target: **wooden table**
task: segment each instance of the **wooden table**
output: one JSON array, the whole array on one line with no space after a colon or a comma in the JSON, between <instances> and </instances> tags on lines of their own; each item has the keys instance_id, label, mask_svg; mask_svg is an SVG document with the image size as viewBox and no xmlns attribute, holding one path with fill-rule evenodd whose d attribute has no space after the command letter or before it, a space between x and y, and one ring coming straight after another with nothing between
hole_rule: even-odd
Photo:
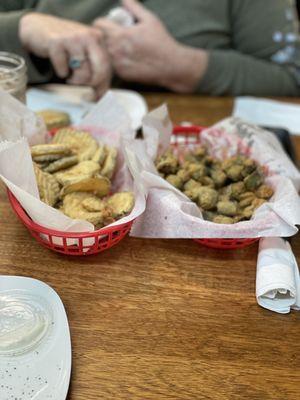
<instances>
[{"instance_id":1,"label":"wooden table","mask_svg":"<svg viewBox=\"0 0 300 400\"><path fill-rule=\"evenodd\" d=\"M300 331L299 314L278 315L260 308L255 300L255 276L257 245L238 251L216 251L201 247L191 240L143 240L127 238L115 248L100 255L83 258L67 258L40 247L30 236L11 211L3 187L0 191L0 274L28 276L42 280L52 286L63 299L69 318L73 348L73 374L68 400L118 400L122 399L139 400L153 399L200 400L279 400L300 398ZM169 104L174 122L188 120L198 124L209 125L230 114L233 100L154 94L147 96L151 108L165 101ZM300 236L293 239L293 246L296 256L300 256ZM300 139L296 143L300 151Z\"/></svg>"}]
</instances>

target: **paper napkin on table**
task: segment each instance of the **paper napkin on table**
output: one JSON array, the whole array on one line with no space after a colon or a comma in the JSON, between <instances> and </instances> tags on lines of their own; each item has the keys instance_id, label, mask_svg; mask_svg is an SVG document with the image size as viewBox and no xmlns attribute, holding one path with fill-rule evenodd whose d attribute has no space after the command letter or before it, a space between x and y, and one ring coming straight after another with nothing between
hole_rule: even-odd
<instances>
[{"instance_id":1,"label":"paper napkin on table","mask_svg":"<svg viewBox=\"0 0 300 400\"><path fill-rule=\"evenodd\" d=\"M256 295L258 304L263 307L272 311L284 314L288 313L292 310L300 310L300 279L298 265L289 243L283 239L279 238L262 238L260 242L257 267L256 288Z\"/></svg>"},{"instance_id":2,"label":"paper napkin on table","mask_svg":"<svg viewBox=\"0 0 300 400\"><path fill-rule=\"evenodd\" d=\"M234 107L233 116L238 117L244 120L258 125L279 128L283 128L287 129L292 133L296 135L300 135L300 106L295 104L251 97L236 97Z\"/></svg>"}]
</instances>

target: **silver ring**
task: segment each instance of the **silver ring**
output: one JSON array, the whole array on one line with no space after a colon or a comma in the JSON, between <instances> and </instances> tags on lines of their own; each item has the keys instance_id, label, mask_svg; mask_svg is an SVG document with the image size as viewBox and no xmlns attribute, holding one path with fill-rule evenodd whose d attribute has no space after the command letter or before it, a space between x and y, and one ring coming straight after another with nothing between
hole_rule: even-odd
<instances>
[{"instance_id":1,"label":"silver ring","mask_svg":"<svg viewBox=\"0 0 300 400\"><path fill-rule=\"evenodd\" d=\"M81 68L81 67L83 63L86 59L87 58L81 57L71 57L69 61L69 67L74 70L77 69Z\"/></svg>"}]
</instances>

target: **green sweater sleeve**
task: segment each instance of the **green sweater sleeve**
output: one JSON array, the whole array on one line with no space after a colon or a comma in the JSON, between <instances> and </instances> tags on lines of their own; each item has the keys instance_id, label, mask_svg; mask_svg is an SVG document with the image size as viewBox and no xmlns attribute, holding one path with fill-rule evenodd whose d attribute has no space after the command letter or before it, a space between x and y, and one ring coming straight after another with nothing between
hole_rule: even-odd
<instances>
[{"instance_id":1,"label":"green sweater sleeve","mask_svg":"<svg viewBox=\"0 0 300 400\"><path fill-rule=\"evenodd\" d=\"M259 59L249 55L246 55L234 50L213 50L209 52L209 61L207 71L197 88L199 93L215 95L243 95L266 96L300 96L300 89L293 75L287 67L275 64L270 61Z\"/></svg>"},{"instance_id":2,"label":"green sweater sleeve","mask_svg":"<svg viewBox=\"0 0 300 400\"><path fill-rule=\"evenodd\" d=\"M235 95L269 95L296 96L300 94L300 68L299 27L295 10L295 3L291 0L264 0L263 5L261 0L233 0L228 2L228 17L230 32L231 49L209 49L209 63L207 71L198 87L199 93L208 93L218 95L226 94Z\"/></svg>"}]
</instances>

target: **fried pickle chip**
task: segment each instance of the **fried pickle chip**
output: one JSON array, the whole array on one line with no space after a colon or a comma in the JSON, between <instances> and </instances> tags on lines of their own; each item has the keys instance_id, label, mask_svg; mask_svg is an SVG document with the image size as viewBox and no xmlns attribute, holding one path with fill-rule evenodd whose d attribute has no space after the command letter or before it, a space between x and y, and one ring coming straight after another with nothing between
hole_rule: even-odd
<instances>
[{"instance_id":1,"label":"fried pickle chip","mask_svg":"<svg viewBox=\"0 0 300 400\"><path fill-rule=\"evenodd\" d=\"M50 155L58 155L65 156L70 154L71 152L71 148L66 144L55 144L51 143L53 144L42 144L36 145L31 147L31 154L33 158L37 156Z\"/></svg>"},{"instance_id":2,"label":"fried pickle chip","mask_svg":"<svg viewBox=\"0 0 300 400\"><path fill-rule=\"evenodd\" d=\"M134 195L132 192L120 192L122 193L117 193L111 196L107 201L107 205L112 211L112 216L116 219L122 218L123 217L129 214L132 210L135 202Z\"/></svg>"},{"instance_id":3,"label":"fried pickle chip","mask_svg":"<svg viewBox=\"0 0 300 400\"><path fill-rule=\"evenodd\" d=\"M74 153L78 155L79 161L91 160L95 154L98 148L98 143L92 136L89 132L81 130L77 130L69 128L64 128L57 131L53 138L53 143L66 144L72 149Z\"/></svg>"},{"instance_id":4,"label":"fried pickle chip","mask_svg":"<svg viewBox=\"0 0 300 400\"><path fill-rule=\"evenodd\" d=\"M69 126L71 123L69 114L61 111L56 110L46 109L47 110L42 110L37 112L36 114L41 117L44 121L48 130L54 129L57 128L61 128Z\"/></svg>"},{"instance_id":5,"label":"fried pickle chip","mask_svg":"<svg viewBox=\"0 0 300 400\"><path fill-rule=\"evenodd\" d=\"M110 181L105 177L99 176L86 178L71 184L64 186L60 194L62 197L70 193L77 192L90 192L100 197L107 196L110 190Z\"/></svg>"},{"instance_id":6,"label":"fried pickle chip","mask_svg":"<svg viewBox=\"0 0 300 400\"><path fill-rule=\"evenodd\" d=\"M34 163L34 170L36 177L39 192L41 200L50 206L54 206L58 200L59 196L60 188L58 183L54 176L43 171Z\"/></svg>"},{"instance_id":7,"label":"fried pickle chip","mask_svg":"<svg viewBox=\"0 0 300 400\"><path fill-rule=\"evenodd\" d=\"M32 157L35 162L40 164L47 163L47 164L60 159L63 157L64 157L64 155L58 154L48 154L50 155L46 155L36 156Z\"/></svg>"},{"instance_id":8,"label":"fried pickle chip","mask_svg":"<svg viewBox=\"0 0 300 400\"><path fill-rule=\"evenodd\" d=\"M99 147L92 158L93 159L91 160L97 162L101 167L107 155L107 151L105 146L100 144L99 143Z\"/></svg>"},{"instance_id":9,"label":"fried pickle chip","mask_svg":"<svg viewBox=\"0 0 300 400\"><path fill-rule=\"evenodd\" d=\"M116 167L117 161L117 155L118 153L116 148L110 147L107 146L106 149L107 154L101 170L101 175L102 175L110 179L111 179L114 173Z\"/></svg>"},{"instance_id":10,"label":"fried pickle chip","mask_svg":"<svg viewBox=\"0 0 300 400\"><path fill-rule=\"evenodd\" d=\"M97 212L89 212L82 206L83 201L94 197L90 193L80 192L75 192L66 195L63 200L62 211L63 213L73 219L81 219L89 222L98 227L104 226L107 223L108 215L106 210L101 211Z\"/></svg>"},{"instance_id":11,"label":"fried pickle chip","mask_svg":"<svg viewBox=\"0 0 300 400\"><path fill-rule=\"evenodd\" d=\"M84 178L88 178L92 177L99 172L100 168L99 164L93 161L82 161L76 165L66 170L55 173L55 177L62 186L66 186L75 183L84 179Z\"/></svg>"},{"instance_id":12,"label":"fried pickle chip","mask_svg":"<svg viewBox=\"0 0 300 400\"><path fill-rule=\"evenodd\" d=\"M52 173L68 168L78 163L78 157L76 156L67 156L69 157L64 157L57 160L51 163L45 168L44 169L45 172Z\"/></svg>"},{"instance_id":13,"label":"fried pickle chip","mask_svg":"<svg viewBox=\"0 0 300 400\"><path fill-rule=\"evenodd\" d=\"M103 211L107 206L106 201L95 196L91 196L93 197L86 198L82 203L82 205L87 211L92 212L96 212Z\"/></svg>"}]
</instances>

